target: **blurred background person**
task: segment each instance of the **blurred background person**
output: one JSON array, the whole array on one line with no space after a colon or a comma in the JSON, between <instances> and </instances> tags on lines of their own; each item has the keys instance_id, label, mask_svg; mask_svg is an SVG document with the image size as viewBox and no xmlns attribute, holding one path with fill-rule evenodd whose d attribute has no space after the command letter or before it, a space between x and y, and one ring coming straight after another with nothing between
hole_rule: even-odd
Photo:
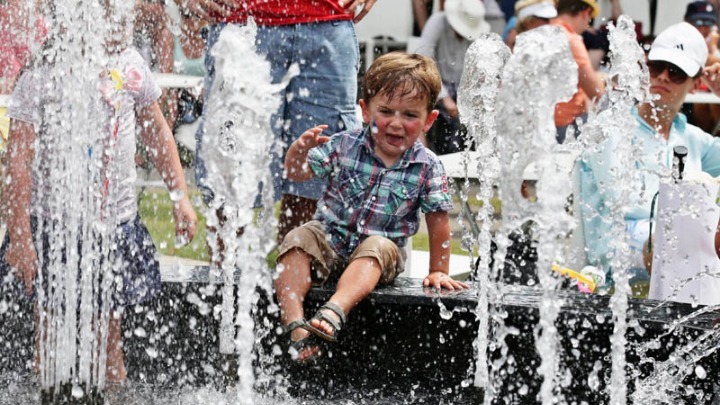
<instances>
[{"instance_id":1,"label":"blurred background person","mask_svg":"<svg viewBox=\"0 0 720 405\"><path fill-rule=\"evenodd\" d=\"M720 38L717 25L718 21L718 15L717 8L713 3L706 1L695 1L688 4L686 10L684 17L684 21L695 27L705 39L708 51L707 65L711 65L716 62L720 62L720 52L718 49L718 41ZM696 103L691 105L686 105L685 112L689 115L691 123L698 126L715 137L718 133L718 122L720 122L720 105L714 104L704 104ZM701 83L699 90L707 92L709 90L705 84Z\"/></svg>"},{"instance_id":2,"label":"blurred background person","mask_svg":"<svg viewBox=\"0 0 720 405\"><path fill-rule=\"evenodd\" d=\"M596 0L558 0L556 4L558 17L552 20L551 24L560 27L567 36L573 57L578 67L578 90L568 102L556 104L555 113L555 123L557 130L557 143L562 143L568 138L576 138L580 133L579 127L587 120L587 114L590 109L594 108L594 104L604 93L605 84L603 78L594 70L587 50L584 44L581 34L589 28L591 21L599 15L600 8Z\"/></svg>"},{"instance_id":3,"label":"blurred background person","mask_svg":"<svg viewBox=\"0 0 720 405\"><path fill-rule=\"evenodd\" d=\"M472 41L482 34L490 31L490 26L485 20L485 8L483 2L479 0L445 0L444 11L436 12L429 18L424 28L417 48L416 53L433 58L436 62L442 78L442 88L438 97L437 108L441 113L423 143L437 154L444 154L456 152L465 149L465 144L460 129L457 104L457 88L460 82L464 64L464 56Z\"/></svg>"},{"instance_id":4,"label":"blurred background person","mask_svg":"<svg viewBox=\"0 0 720 405\"><path fill-rule=\"evenodd\" d=\"M550 20L558 16L552 0L521 0L515 4L515 14L507 25L511 26L506 35L505 42L512 51L517 35L521 33L544 25L549 24Z\"/></svg>"}]
</instances>

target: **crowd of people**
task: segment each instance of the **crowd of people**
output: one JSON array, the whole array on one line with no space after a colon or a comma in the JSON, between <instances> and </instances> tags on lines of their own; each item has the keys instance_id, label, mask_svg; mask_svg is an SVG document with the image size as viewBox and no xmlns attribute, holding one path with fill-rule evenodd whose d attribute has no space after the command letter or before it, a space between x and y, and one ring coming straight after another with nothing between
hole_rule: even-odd
<instances>
[{"instance_id":1,"label":"crowd of people","mask_svg":"<svg viewBox=\"0 0 720 405\"><path fill-rule=\"evenodd\" d=\"M196 183L206 203L223 215L208 184L202 146L212 135L203 128L203 107L211 99L216 67L210 50L227 24L245 25L251 16L258 26L256 48L270 62L272 80L280 83L293 65L300 69L281 95L282 104L271 120L276 151L270 167L273 177L272 192L280 207L277 240L279 247L276 290L283 325L297 361L307 361L322 354L320 340L335 342L349 312L379 284L391 283L404 267L406 240L419 230L419 211L423 211L430 234L430 260L424 286L460 290L468 286L449 277L450 238L449 217L452 201L443 165L436 155L466 149L456 102L464 55L472 41L492 29L483 16L504 11L508 23L504 38L511 49L518 35L549 23L564 33L578 68L578 88L570 101L556 105L555 118L558 144L582 136L581 126L605 94L604 63L608 53L606 27L594 25L601 12L597 0L443 0L437 13L428 13L427 2L413 0L420 42L416 54L392 53L379 57L363 72L361 98L357 100L360 59L354 25L371 12L376 0L178 0L169 6L150 0L136 0L133 34L107 47L108 70L138 72L139 88L122 93L124 110L117 112L125 125L121 134L118 176L134 170L134 164L149 162L158 167L169 189L182 194L174 209L177 232L191 239L197 222L171 131L198 119L194 165ZM684 22L671 26L654 38L637 38L648 46L650 91L659 98L632 109L639 125L633 136L644 139L646 151L641 157L644 197L657 183L657 172L667 169L671 146L684 145L690 149L688 164L716 176L720 173L720 142L714 138L720 112L713 106L695 105L688 119L680 112L686 95L705 86L717 91L718 41L716 3L696 0L688 4ZM35 244L46 236L43 229L35 229L33 217L44 213L27 209L39 193L30 172L29 160L46 158L32 146L45 140L42 111L47 101L38 81L48 68L46 59L32 57L52 35L63 35L61 30L52 30L53 16L28 7L28 2L9 0L1 2L2 94L11 94L5 126L0 120L0 131L8 143L4 198L9 229L2 246L0 277L13 272L28 293L32 293L39 270ZM590 263L609 271L606 228L613 170L612 137L597 151L589 151L580 159L581 186ZM146 245L147 232L138 219L133 190L128 190L118 233ZM205 77L203 94L158 87L150 71ZM312 284L337 280L337 291L311 319L306 321L302 303ZM151 258L133 256L138 249L130 248L116 252L129 262L140 259L145 270L135 285L147 284L144 299L152 298L158 263ZM114 325L108 365L108 379L123 381L124 371L118 325ZM648 201L641 200L627 212L629 233L647 224L650 214ZM620 0L611 0L613 19L621 14ZM135 126L141 127L140 146L136 148ZM104 71L99 73L102 82L115 80ZM360 104L362 121L357 118L355 105ZM647 239L636 241L641 250Z\"/></svg>"}]
</instances>

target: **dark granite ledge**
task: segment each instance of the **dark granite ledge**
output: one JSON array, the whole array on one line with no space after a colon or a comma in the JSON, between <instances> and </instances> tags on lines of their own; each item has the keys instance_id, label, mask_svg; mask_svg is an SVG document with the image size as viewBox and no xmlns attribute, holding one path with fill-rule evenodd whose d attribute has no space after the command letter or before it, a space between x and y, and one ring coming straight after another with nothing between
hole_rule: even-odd
<instances>
[{"instance_id":1,"label":"dark granite ledge","mask_svg":"<svg viewBox=\"0 0 720 405\"><path fill-rule=\"evenodd\" d=\"M379 287L369 295L368 302L380 304L394 304L416 306L438 306L439 301L447 308L461 307L473 312L478 304L478 287L476 282L469 282L471 289L456 291L440 291L423 287L421 279L411 279L400 277L392 285ZM687 304L643 299L629 299L629 318L651 324L646 326L666 327L677 322L679 327L684 327L701 330L714 329L720 317L720 311L701 312L704 307ZM571 314L591 316L608 323L612 321L612 313L609 296L581 293L571 290L559 290L550 295L562 301L562 311ZM162 267L162 277L164 283L185 283L222 284L222 274L217 270L211 270L209 266L188 266L179 265ZM543 292L536 286L504 285L498 293L499 300L496 304L508 308L517 308L538 309L543 299ZM334 285L313 287L308 298L315 301L322 301L328 299L334 291Z\"/></svg>"}]
</instances>

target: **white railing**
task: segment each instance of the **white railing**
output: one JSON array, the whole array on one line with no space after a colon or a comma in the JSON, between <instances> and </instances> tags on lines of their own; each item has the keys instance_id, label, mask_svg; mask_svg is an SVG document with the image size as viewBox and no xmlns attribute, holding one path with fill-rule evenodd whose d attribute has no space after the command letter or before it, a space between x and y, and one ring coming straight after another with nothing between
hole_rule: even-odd
<instances>
[{"instance_id":1,"label":"white railing","mask_svg":"<svg viewBox=\"0 0 720 405\"><path fill-rule=\"evenodd\" d=\"M204 77L192 76L168 73L153 73L153 74L158 85L162 88L187 88L200 89L203 87ZM8 95L0 95L0 107L5 107L9 104L10 96Z\"/></svg>"}]
</instances>

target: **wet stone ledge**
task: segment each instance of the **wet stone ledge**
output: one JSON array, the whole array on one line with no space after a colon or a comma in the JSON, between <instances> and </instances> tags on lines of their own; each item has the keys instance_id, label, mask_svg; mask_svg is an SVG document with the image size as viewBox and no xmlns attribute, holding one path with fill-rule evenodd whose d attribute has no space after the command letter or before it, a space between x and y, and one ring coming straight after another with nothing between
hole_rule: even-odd
<instances>
[{"instance_id":1,"label":"wet stone ledge","mask_svg":"<svg viewBox=\"0 0 720 405\"><path fill-rule=\"evenodd\" d=\"M277 312L269 314L264 311L272 297L262 295L254 314L257 324L260 359L255 366L281 374L289 385L289 392L301 398L365 400L402 397L407 403L480 403L482 391L472 387L475 353L472 345L477 335L477 287L459 292L438 292L421 286L421 280L401 279L390 286L378 288L351 313L337 344L327 344L323 358L312 365L296 365L285 356L271 357L271 352L287 352L287 337L276 334ZM213 386L222 390L236 380L235 358L218 352L219 308L221 301L221 278L207 267L171 267L163 269L163 291L155 300L142 307L128 308L124 315L124 336L129 378L138 383L170 389L183 386ZM557 324L560 362L572 377L562 386L566 403L608 403L605 385L610 375L610 338L613 328L609 297L581 294L568 290L555 293L553 300L562 300L561 311ZM534 346L542 293L532 287L508 286L498 293L497 303L491 307L493 330L506 332L507 355L502 369L493 379L500 402L534 404L541 382L536 372L540 358ZM712 312L690 319L684 318L698 309L689 305L642 300L630 300L627 360L636 366L641 360L635 350L636 345L656 339L661 342L648 354L661 361L674 350L714 327L718 314ZM0 372L27 370L32 344L32 305L25 302L10 302L10 309L0 313ZM312 289L306 301L306 312L311 315L335 290L329 286ZM713 356L701 363L709 375L716 375L719 371ZM686 383L696 390L707 390L707 382L690 379ZM273 381L264 381L259 389L264 393L276 389ZM500 360L502 349L491 347L490 358L495 361ZM645 362L637 368L643 373L652 373L652 367ZM504 319L504 329L498 329L497 319Z\"/></svg>"}]
</instances>

